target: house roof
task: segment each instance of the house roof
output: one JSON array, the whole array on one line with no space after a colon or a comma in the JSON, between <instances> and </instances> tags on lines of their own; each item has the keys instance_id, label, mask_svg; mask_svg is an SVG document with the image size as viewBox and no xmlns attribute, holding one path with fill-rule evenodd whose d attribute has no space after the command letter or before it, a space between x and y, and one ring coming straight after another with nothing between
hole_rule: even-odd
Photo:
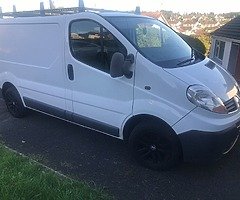
<instances>
[{"instance_id":1,"label":"house roof","mask_svg":"<svg viewBox=\"0 0 240 200\"><path fill-rule=\"evenodd\" d=\"M239 16L233 19L218 29L211 34L214 36L219 36L228 38L233 39L240 40L240 14Z\"/></svg>"},{"instance_id":2,"label":"house roof","mask_svg":"<svg viewBox=\"0 0 240 200\"><path fill-rule=\"evenodd\" d=\"M154 12L149 12L143 11L141 14L145 16L151 17L157 19L161 21L169 26L170 26L170 25L167 20L163 15L162 13L158 11Z\"/></svg>"}]
</instances>

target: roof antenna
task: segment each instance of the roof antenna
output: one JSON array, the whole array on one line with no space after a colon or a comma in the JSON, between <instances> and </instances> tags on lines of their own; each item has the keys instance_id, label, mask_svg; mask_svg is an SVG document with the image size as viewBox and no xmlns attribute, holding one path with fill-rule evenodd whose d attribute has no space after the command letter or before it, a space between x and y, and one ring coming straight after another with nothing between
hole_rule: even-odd
<instances>
[{"instance_id":1,"label":"roof antenna","mask_svg":"<svg viewBox=\"0 0 240 200\"><path fill-rule=\"evenodd\" d=\"M55 6L52 0L49 0L50 9L53 10L51 9L55 9Z\"/></svg>"},{"instance_id":2,"label":"roof antenna","mask_svg":"<svg viewBox=\"0 0 240 200\"><path fill-rule=\"evenodd\" d=\"M40 14L41 16L45 16L44 3L42 2L40 2Z\"/></svg>"},{"instance_id":3,"label":"roof antenna","mask_svg":"<svg viewBox=\"0 0 240 200\"><path fill-rule=\"evenodd\" d=\"M0 18L3 18L2 11L2 7L0 7Z\"/></svg>"},{"instance_id":4,"label":"roof antenna","mask_svg":"<svg viewBox=\"0 0 240 200\"><path fill-rule=\"evenodd\" d=\"M141 15L141 11L140 6L137 6L135 10L135 14L137 15Z\"/></svg>"},{"instance_id":5,"label":"roof antenna","mask_svg":"<svg viewBox=\"0 0 240 200\"><path fill-rule=\"evenodd\" d=\"M17 6L13 5L13 11L14 13L17 12L16 7Z\"/></svg>"},{"instance_id":6,"label":"roof antenna","mask_svg":"<svg viewBox=\"0 0 240 200\"><path fill-rule=\"evenodd\" d=\"M79 12L85 12L84 0L79 0Z\"/></svg>"},{"instance_id":7,"label":"roof antenna","mask_svg":"<svg viewBox=\"0 0 240 200\"><path fill-rule=\"evenodd\" d=\"M13 5L13 15L15 19L16 15L16 11L17 13L16 7L17 6Z\"/></svg>"}]
</instances>

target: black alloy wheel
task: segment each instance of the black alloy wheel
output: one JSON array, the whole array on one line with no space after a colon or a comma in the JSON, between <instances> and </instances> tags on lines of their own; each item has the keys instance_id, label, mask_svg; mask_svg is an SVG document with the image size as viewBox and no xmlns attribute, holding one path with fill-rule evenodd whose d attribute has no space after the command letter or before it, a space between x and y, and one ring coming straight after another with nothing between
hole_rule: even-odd
<instances>
[{"instance_id":1,"label":"black alloy wheel","mask_svg":"<svg viewBox=\"0 0 240 200\"><path fill-rule=\"evenodd\" d=\"M16 89L12 87L11 87L7 89L3 96L8 110L11 114L13 116L17 118L21 118L25 116L26 114L26 109L23 104L20 96Z\"/></svg>"},{"instance_id":2,"label":"black alloy wheel","mask_svg":"<svg viewBox=\"0 0 240 200\"><path fill-rule=\"evenodd\" d=\"M140 164L148 168L156 170L165 170L170 168L177 164L180 160L181 154L181 150L178 142L175 137L173 137L170 133L166 132L166 128L155 124L149 124L140 124L135 127L130 137L129 142L130 147L134 157Z\"/></svg>"}]
</instances>

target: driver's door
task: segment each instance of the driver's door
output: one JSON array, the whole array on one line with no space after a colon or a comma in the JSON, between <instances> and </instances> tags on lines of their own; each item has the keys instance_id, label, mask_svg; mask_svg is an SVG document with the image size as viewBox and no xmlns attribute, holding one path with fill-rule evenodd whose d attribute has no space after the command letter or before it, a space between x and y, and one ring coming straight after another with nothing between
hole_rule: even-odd
<instances>
[{"instance_id":1,"label":"driver's door","mask_svg":"<svg viewBox=\"0 0 240 200\"><path fill-rule=\"evenodd\" d=\"M133 97L133 90L134 76L130 79L125 77L113 78L109 75L112 55L116 52L122 52L125 56L130 53L136 54L136 52L127 50L127 46L123 44L105 26L110 26L105 20L101 19L102 23L94 20L84 18L86 19L69 19L68 42L65 54L66 58L66 66L69 74L74 76L72 77L68 77L67 86L67 90L71 92L73 118L74 122L79 123L83 125L117 137L119 137L119 130L121 127L124 120L132 113Z\"/></svg>"}]
</instances>

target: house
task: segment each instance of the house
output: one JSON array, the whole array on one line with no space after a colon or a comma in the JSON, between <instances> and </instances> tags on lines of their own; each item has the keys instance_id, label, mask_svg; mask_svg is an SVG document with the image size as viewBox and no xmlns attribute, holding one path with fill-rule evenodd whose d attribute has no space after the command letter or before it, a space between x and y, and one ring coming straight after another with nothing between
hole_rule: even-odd
<instances>
[{"instance_id":1,"label":"house","mask_svg":"<svg viewBox=\"0 0 240 200\"><path fill-rule=\"evenodd\" d=\"M226 69L234 76L237 81L240 81L240 16L238 16L227 23L212 33L212 43L211 47L210 56L209 57Z\"/></svg>"}]
</instances>

